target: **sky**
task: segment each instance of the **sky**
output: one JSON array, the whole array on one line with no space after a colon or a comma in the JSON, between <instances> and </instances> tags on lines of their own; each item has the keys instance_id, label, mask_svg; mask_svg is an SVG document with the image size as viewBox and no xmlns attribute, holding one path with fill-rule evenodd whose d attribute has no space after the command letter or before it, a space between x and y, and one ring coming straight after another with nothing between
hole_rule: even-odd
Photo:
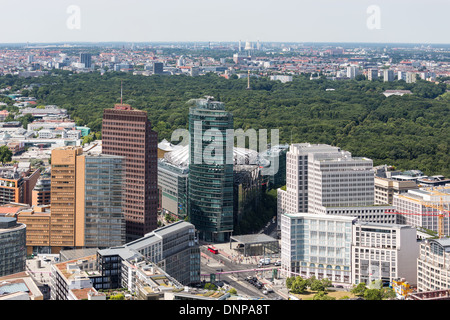
<instances>
[{"instance_id":1,"label":"sky","mask_svg":"<svg viewBox=\"0 0 450 320\"><path fill-rule=\"evenodd\" d=\"M0 0L0 43L97 42L223 42L254 41L269 42L348 42L446 44L450 44L450 0L228 0L224 1L214 0L23 0Z\"/></svg>"}]
</instances>

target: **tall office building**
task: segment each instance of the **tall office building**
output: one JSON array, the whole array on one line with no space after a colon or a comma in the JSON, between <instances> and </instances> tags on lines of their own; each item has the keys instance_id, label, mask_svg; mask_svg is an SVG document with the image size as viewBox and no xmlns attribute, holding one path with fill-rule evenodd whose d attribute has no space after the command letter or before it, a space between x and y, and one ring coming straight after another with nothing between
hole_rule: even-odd
<instances>
[{"instance_id":1,"label":"tall office building","mask_svg":"<svg viewBox=\"0 0 450 320\"><path fill-rule=\"evenodd\" d=\"M153 74L163 74L163 68L164 64L161 62L154 62L153 65Z\"/></svg>"},{"instance_id":2,"label":"tall office building","mask_svg":"<svg viewBox=\"0 0 450 320\"><path fill-rule=\"evenodd\" d=\"M92 64L91 59L91 54L87 53L81 53L80 56L80 62L83 63L85 68L91 68Z\"/></svg>"},{"instance_id":3,"label":"tall office building","mask_svg":"<svg viewBox=\"0 0 450 320\"><path fill-rule=\"evenodd\" d=\"M233 143L227 147L226 129L233 129L233 119L232 114L226 111L223 102L214 101L209 97L195 101L196 105L190 108L189 115L190 151L188 190L188 208L191 223L198 229L200 238L207 241L219 242L226 241L233 230L233 162L226 159L232 159Z\"/></svg>"},{"instance_id":4,"label":"tall office building","mask_svg":"<svg viewBox=\"0 0 450 320\"><path fill-rule=\"evenodd\" d=\"M66 147L52 150L51 159L51 204L52 212L50 221L51 225L51 231L50 246L57 252L66 247L75 247L76 217L76 210L75 206L76 200L76 164L77 156L81 155L83 151L81 147Z\"/></svg>"},{"instance_id":5,"label":"tall office building","mask_svg":"<svg viewBox=\"0 0 450 320\"><path fill-rule=\"evenodd\" d=\"M56 253L65 247L97 247L101 248L125 244L125 227L122 204L122 164L124 160L121 156L83 154L83 148L70 146L54 149L52 153L51 201L51 210L49 231L51 251Z\"/></svg>"},{"instance_id":6,"label":"tall office building","mask_svg":"<svg viewBox=\"0 0 450 320\"><path fill-rule=\"evenodd\" d=\"M77 162L77 188L76 207L78 216L76 221L84 221L84 228L81 228L80 236L83 240L83 246L88 247L95 247L102 248L121 245L125 243L125 219L122 210L122 199L123 172L124 158L120 156L107 155L101 154L85 154L81 156Z\"/></svg>"},{"instance_id":7,"label":"tall office building","mask_svg":"<svg viewBox=\"0 0 450 320\"><path fill-rule=\"evenodd\" d=\"M152 128L147 116L147 112L133 109L130 105L118 104L112 109L104 109L102 128L102 153L106 154L123 156L125 158L124 211L126 222L126 228L127 242L139 238L157 228L158 191L157 184L157 133Z\"/></svg>"},{"instance_id":8,"label":"tall office building","mask_svg":"<svg viewBox=\"0 0 450 320\"><path fill-rule=\"evenodd\" d=\"M319 214L348 215L357 217L363 221L385 223L396 223L396 217L393 206L387 206L374 205L374 177L372 160L367 158L352 157L350 153L339 148L326 145L293 144L287 154L286 173L286 190L278 189L278 215L285 213L294 213L305 212Z\"/></svg>"},{"instance_id":9,"label":"tall office building","mask_svg":"<svg viewBox=\"0 0 450 320\"><path fill-rule=\"evenodd\" d=\"M313 145L308 143L291 144L286 155L286 190L278 189L278 193L279 209L283 211L291 213L308 212L308 157L315 153L331 153L340 152L340 148L322 144Z\"/></svg>"}]
</instances>

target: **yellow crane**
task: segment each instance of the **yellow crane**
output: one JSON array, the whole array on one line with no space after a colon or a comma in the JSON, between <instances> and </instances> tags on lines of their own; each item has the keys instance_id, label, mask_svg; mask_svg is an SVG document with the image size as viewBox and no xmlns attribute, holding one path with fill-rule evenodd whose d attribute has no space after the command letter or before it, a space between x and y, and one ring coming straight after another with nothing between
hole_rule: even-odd
<instances>
[{"instance_id":1,"label":"yellow crane","mask_svg":"<svg viewBox=\"0 0 450 320\"><path fill-rule=\"evenodd\" d=\"M429 188L428 190L436 195L440 195L440 199L439 203L431 203L427 201L421 201L421 204L426 207L432 208L438 211L437 216L438 214L438 233L440 240L444 235L444 222L445 212L449 213L450 212L447 207L447 209L445 209L443 198L442 196L448 196L449 194L438 191L440 189L436 188ZM441 189L447 189L449 188L445 187ZM448 203L447 206L448 208Z\"/></svg>"}]
</instances>

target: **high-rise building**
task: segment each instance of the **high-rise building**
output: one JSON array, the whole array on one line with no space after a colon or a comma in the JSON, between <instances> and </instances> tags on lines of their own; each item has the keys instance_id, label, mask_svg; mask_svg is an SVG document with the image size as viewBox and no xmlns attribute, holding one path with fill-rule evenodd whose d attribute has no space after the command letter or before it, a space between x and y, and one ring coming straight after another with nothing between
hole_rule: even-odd
<instances>
[{"instance_id":1,"label":"high-rise building","mask_svg":"<svg viewBox=\"0 0 450 320\"><path fill-rule=\"evenodd\" d=\"M118 245L125 243L125 226L123 214L123 198L122 183L124 158L119 156L96 154L83 154L83 148L69 146L52 150L51 206L50 231L50 246L52 252L58 252L65 247L96 247L103 248Z\"/></svg>"},{"instance_id":2,"label":"high-rise building","mask_svg":"<svg viewBox=\"0 0 450 320\"><path fill-rule=\"evenodd\" d=\"M357 66L348 66L347 69L347 77L351 79L355 79L355 77L359 74L359 70Z\"/></svg>"},{"instance_id":3,"label":"high-rise building","mask_svg":"<svg viewBox=\"0 0 450 320\"><path fill-rule=\"evenodd\" d=\"M367 77L369 81L377 80L378 78L378 70L376 69L369 69L367 73Z\"/></svg>"},{"instance_id":4,"label":"high-rise building","mask_svg":"<svg viewBox=\"0 0 450 320\"><path fill-rule=\"evenodd\" d=\"M393 70L385 69L383 72L383 81L385 82L389 82L394 81L394 72Z\"/></svg>"},{"instance_id":5,"label":"high-rise building","mask_svg":"<svg viewBox=\"0 0 450 320\"><path fill-rule=\"evenodd\" d=\"M92 64L91 59L91 54L87 53L81 53L80 56L80 62L85 65L83 66L86 68L91 68Z\"/></svg>"},{"instance_id":6,"label":"high-rise building","mask_svg":"<svg viewBox=\"0 0 450 320\"><path fill-rule=\"evenodd\" d=\"M153 74L163 74L163 65L165 65L161 62L154 62L153 65Z\"/></svg>"},{"instance_id":7,"label":"high-rise building","mask_svg":"<svg viewBox=\"0 0 450 320\"><path fill-rule=\"evenodd\" d=\"M190 219L199 232L201 240L217 242L226 241L233 230L233 163L232 159L233 143L227 144L226 130L233 129L233 118L231 113L225 111L224 103L216 101L210 97L196 101L196 105L190 108L189 115L190 151L188 191L188 207Z\"/></svg>"},{"instance_id":8,"label":"high-rise building","mask_svg":"<svg viewBox=\"0 0 450 320\"><path fill-rule=\"evenodd\" d=\"M326 145L293 144L287 154L286 175L286 190L278 189L278 215L285 213L295 213L304 212L320 214L349 215L357 217L363 221L385 223L396 223L396 217L393 206L374 205L374 176L372 160L367 158L352 157L350 153L339 148Z\"/></svg>"},{"instance_id":9,"label":"high-rise building","mask_svg":"<svg viewBox=\"0 0 450 320\"><path fill-rule=\"evenodd\" d=\"M50 245L57 252L66 247L74 247L76 244L75 240L76 224L76 168L76 161L78 156L82 154L83 150L81 147L67 147L52 149L51 160L51 208L52 212L50 221L51 225L51 232Z\"/></svg>"},{"instance_id":10,"label":"high-rise building","mask_svg":"<svg viewBox=\"0 0 450 320\"><path fill-rule=\"evenodd\" d=\"M125 244L125 219L123 213L123 174L124 158L119 156L100 154L83 154L77 162L77 195L76 199L77 221L84 221L84 228L76 228L83 231L79 233L83 240L83 247L92 247L103 248Z\"/></svg>"},{"instance_id":11,"label":"high-rise building","mask_svg":"<svg viewBox=\"0 0 450 320\"><path fill-rule=\"evenodd\" d=\"M126 222L126 229L127 241L134 240L157 228L158 191L157 182L157 133L153 131L146 112L134 109L130 105L118 104L112 109L104 109L102 128L102 153L106 154L123 156L125 158L124 211Z\"/></svg>"}]
</instances>

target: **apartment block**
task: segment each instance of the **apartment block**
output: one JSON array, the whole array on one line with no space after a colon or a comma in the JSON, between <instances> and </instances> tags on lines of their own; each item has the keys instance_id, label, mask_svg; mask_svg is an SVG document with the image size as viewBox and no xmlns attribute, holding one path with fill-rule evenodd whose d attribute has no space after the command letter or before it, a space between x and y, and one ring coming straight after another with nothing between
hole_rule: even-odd
<instances>
[{"instance_id":1,"label":"apartment block","mask_svg":"<svg viewBox=\"0 0 450 320\"><path fill-rule=\"evenodd\" d=\"M357 221L353 226L352 245L352 283L357 284L362 282L368 284L376 280L380 280L386 285L399 278L403 278L413 285L417 284L416 262L419 252L419 243L417 240L416 229L410 226L397 224L381 224Z\"/></svg>"}]
</instances>

